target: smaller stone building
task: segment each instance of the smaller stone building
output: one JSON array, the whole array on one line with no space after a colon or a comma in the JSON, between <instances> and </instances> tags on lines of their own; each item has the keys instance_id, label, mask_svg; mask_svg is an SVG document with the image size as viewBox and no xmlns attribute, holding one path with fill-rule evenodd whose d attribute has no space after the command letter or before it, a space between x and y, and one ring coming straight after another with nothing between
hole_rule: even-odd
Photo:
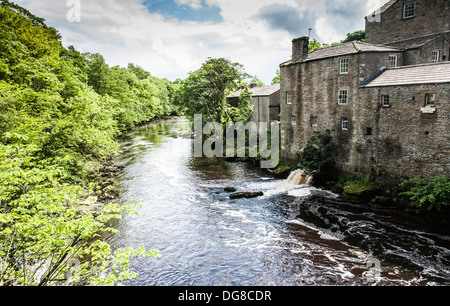
<instances>
[{"instance_id":1,"label":"smaller stone building","mask_svg":"<svg viewBox=\"0 0 450 306\"><path fill-rule=\"evenodd\" d=\"M251 121L255 122L259 122L268 123L272 121L279 121L280 107L280 84L275 84L266 86L258 87L255 85L250 85L249 91L252 93L253 116ZM227 97L227 103L237 107L239 102L239 98L242 91L242 89L240 89Z\"/></svg>"},{"instance_id":2,"label":"smaller stone building","mask_svg":"<svg viewBox=\"0 0 450 306\"><path fill-rule=\"evenodd\" d=\"M389 174L399 177L410 177L420 175L428 177L441 176L450 176L450 62L432 64L426 64L387 69L382 72L378 77L360 88L359 92L360 108L358 121L355 125L353 156L356 162L351 170L363 173L367 173L374 170L383 174Z\"/></svg>"}]
</instances>

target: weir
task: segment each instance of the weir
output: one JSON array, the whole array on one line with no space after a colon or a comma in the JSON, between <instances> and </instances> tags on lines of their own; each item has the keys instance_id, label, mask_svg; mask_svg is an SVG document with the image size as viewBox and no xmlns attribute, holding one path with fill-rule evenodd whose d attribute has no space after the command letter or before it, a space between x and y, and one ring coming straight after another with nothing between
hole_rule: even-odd
<instances>
[{"instance_id":1,"label":"weir","mask_svg":"<svg viewBox=\"0 0 450 306\"><path fill-rule=\"evenodd\" d=\"M303 170L299 169L297 169L291 173L287 179L287 182L292 185L310 185L312 181L312 176L307 175Z\"/></svg>"}]
</instances>

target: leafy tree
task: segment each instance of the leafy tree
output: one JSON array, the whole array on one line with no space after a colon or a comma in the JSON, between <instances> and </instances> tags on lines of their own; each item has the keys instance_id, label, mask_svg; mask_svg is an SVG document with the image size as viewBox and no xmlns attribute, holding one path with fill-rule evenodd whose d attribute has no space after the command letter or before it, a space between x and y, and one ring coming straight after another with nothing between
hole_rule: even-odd
<instances>
[{"instance_id":1,"label":"leafy tree","mask_svg":"<svg viewBox=\"0 0 450 306\"><path fill-rule=\"evenodd\" d=\"M317 175L324 171L328 170L334 166L333 153L334 142L333 142L330 129L323 132L315 131L314 134L307 143L304 150L299 153L300 160L299 167L304 170L310 175Z\"/></svg>"},{"instance_id":2,"label":"leafy tree","mask_svg":"<svg viewBox=\"0 0 450 306\"><path fill-rule=\"evenodd\" d=\"M280 69L277 69L276 72L276 76L273 78L272 83L273 84L280 84L281 80L280 73Z\"/></svg>"},{"instance_id":3,"label":"leafy tree","mask_svg":"<svg viewBox=\"0 0 450 306\"><path fill-rule=\"evenodd\" d=\"M255 75L250 82L250 84L254 84L259 87L265 86L265 83L261 80Z\"/></svg>"},{"instance_id":4,"label":"leafy tree","mask_svg":"<svg viewBox=\"0 0 450 306\"><path fill-rule=\"evenodd\" d=\"M112 284L135 275L129 271L129 261L132 256L139 255L157 256L156 252L145 253L142 248L112 251L107 243L98 238L104 231L116 231L106 225L111 219L120 218L123 213L133 213L132 207L122 207L112 204L101 204L91 201L86 205L88 199L98 195L100 188L95 181L104 161L118 153L118 145L114 138L127 126L134 125L172 111L169 96L170 82L152 77L141 69L134 66L127 68L109 67L100 54L82 54L71 47L64 49L55 30L46 26L43 19L36 17L26 10L8 1L1 1L0 12L0 134L0 285L46 285L63 283L69 273L74 284ZM71 260L80 260L80 265L73 271L69 264Z\"/></svg>"},{"instance_id":5,"label":"leafy tree","mask_svg":"<svg viewBox=\"0 0 450 306\"><path fill-rule=\"evenodd\" d=\"M318 41L315 39L314 39L309 42L308 51L308 52L312 52L319 49L329 47L329 45L324 43L323 44Z\"/></svg>"},{"instance_id":6,"label":"leafy tree","mask_svg":"<svg viewBox=\"0 0 450 306\"><path fill-rule=\"evenodd\" d=\"M348 33L346 39L342 40L341 43L344 43L354 41L360 41L364 42L365 40L365 30L359 30L352 33Z\"/></svg>"},{"instance_id":7,"label":"leafy tree","mask_svg":"<svg viewBox=\"0 0 450 306\"><path fill-rule=\"evenodd\" d=\"M237 85L249 76L243 72L243 66L237 63L233 63L223 58L215 59L209 58L202 66L199 70L191 73L187 79L183 82L182 89L182 98L187 111L187 115L194 117L195 114L202 114L206 122L215 122L222 123L233 120L232 115L228 110L230 110L226 103L226 96L230 93L237 89Z\"/></svg>"}]
</instances>

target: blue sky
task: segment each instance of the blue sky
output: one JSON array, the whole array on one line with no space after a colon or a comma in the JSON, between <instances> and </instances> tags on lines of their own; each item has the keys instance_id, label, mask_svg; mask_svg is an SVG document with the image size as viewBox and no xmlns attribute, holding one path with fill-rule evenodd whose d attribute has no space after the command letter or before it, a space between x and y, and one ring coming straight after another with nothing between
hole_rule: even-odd
<instances>
[{"instance_id":1,"label":"blue sky","mask_svg":"<svg viewBox=\"0 0 450 306\"><path fill-rule=\"evenodd\" d=\"M159 13L167 18L175 18L182 21L214 22L215 23L223 21L223 19L220 14L220 8L216 6L209 6L202 0L200 4L202 8L192 8L190 5L177 3L173 0L144 0L144 5L148 8L149 12Z\"/></svg>"},{"instance_id":2,"label":"blue sky","mask_svg":"<svg viewBox=\"0 0 450 306\"><path fill-rule=\"evenodd\" d=\"M309 33L308 29L312 27L311 38L328 43L339 41L345 38L347 33L363 29L365 25L364 16L389 0L192 0L15 0L15 2L31 11L35 15L45 18L48 25L57 28L62 35L64 46L73 45L78 51L102 54L110 65L126 66L130 62L141 66L157 77L173 80L187 77L188 73L199 68L208 57L217 58L222 57L243 64L247 73L257 76L269 85L281 63L290 59L292 50L292 39ZM67 16L73 13L75 6L81 22L72 22Z\"/></svg>"}]
</instances>

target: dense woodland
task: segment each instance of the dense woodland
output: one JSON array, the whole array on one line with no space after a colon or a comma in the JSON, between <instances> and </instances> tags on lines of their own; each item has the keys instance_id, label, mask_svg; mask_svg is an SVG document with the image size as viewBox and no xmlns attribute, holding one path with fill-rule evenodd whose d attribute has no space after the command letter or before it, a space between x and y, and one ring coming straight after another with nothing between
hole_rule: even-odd
<instances>
[{"instance_id":1,"label":"dense woodland","mask_svg":"<svg viewBox=\"0 0 450 306\"><path fill-rule=\"evenodd\" d=\"M102 191L97 183L99 174L107 161L116 154L118 149L117 136L126 129L161 116L178 114L179 108L173 100L176 85L167 80L158 79L145 70L132 64L125 68L108 66L101 54L82 54L72 47L66 48L62 46L59 33L46 25L44 20L8 1L2 1L0 12L0 242L0 285L51 285L65 280L68 273L81 276L71 278L76 281L94 284L111 284L133 275L129 273L127 263L132 255L158 255L153 251L146 253L142 250L119 250L113 253L105 242L93 239L103 231L115 231L106 226L107 220L120 216L124 210L131 212L131 207L113 205L91 205Z\"/></svg>"}]
</instances>

